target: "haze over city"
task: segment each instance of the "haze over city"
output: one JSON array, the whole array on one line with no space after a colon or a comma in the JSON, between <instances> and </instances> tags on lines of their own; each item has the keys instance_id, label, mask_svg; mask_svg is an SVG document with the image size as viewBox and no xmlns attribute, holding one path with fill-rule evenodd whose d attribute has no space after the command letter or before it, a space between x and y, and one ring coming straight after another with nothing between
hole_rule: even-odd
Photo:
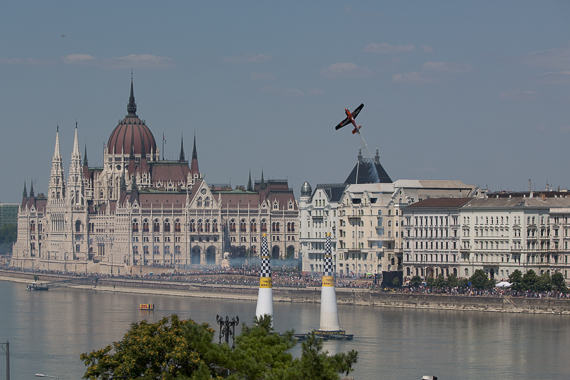
<instances>
[{"instance_id":1,"label":"haze over city","mask_svg":"<svg viewBox=\"0 0 570 380\"><path fill-rule=\"evenodd\" d=\"M492 190L527 190L529 178L535 190L570 186L565 154L570 133L570 75L569 2L514 1L465 3L451 2L381 2L369 1L313 3L220 2L212 3L101 2L91 3L31 1L0 4L0 58L1 172L0 202L19 202L24 182L33 181L35 193L46 192L58 124L66 174L77 121L82 153L86 143L90 166L102 166L103 147L119 120L126 116L132 68L137 112L154 134L160 147L165 134L165 158L178 158L182 133L187 157L192 152L192 138L196 136L200 170L209 184L246 185L250 169L253 178L288 179L297 196L304 180L312 184L342 182L355 164L361 140L347 129L333 130L344 117L344 109L366 104L357 119L372 155L378 147L382 164L392 179L455 179Z\"/></svg>"}]
</instances>

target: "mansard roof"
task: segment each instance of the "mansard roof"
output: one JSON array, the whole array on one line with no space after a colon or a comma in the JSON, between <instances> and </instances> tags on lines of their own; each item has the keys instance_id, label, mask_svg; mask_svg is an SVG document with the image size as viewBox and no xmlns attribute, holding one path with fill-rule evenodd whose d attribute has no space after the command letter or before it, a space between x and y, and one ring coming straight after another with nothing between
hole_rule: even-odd
<instances>
[{"instance_id":1,"label":"mansard roof","mask_svg":"<svg viewBox=\"0 0 570 380\"><path fill-rule=\"evenodd\" d=\"M327 196L330 202L339 202L341 199L344 192L348 185L346 182L342 184L317 184L317 188L315 190L319 189L323 191Z\"/></svg>"},{"instance_id":2,"label":"mansard roof","mask_svg":"<svg viewBox=\"0 0 570 380\"><path fill-rule=\"evenodd\" d=\"M358 159L356 164L351 172L345 181L345 183L350 184L379 183L392 183L391 179L379 161L378 150L374 159L370 158L364 158L360 150L359 149Z\"/></svg>"},{"instance_id":3,"label":"mansard roof","mask_svg":"<svg viewBox=\"0 0 570 380\"><path fill-rule=\"evenodd\" d=\"M171 161L156 161L151 163L150 162L151 172L151 177L154 182L160 181L165 183L165 184L172 180L173 184L181 181L186 183L187 177L190 172L190 169L187 162Z\"/></svg>"}]
</instances>

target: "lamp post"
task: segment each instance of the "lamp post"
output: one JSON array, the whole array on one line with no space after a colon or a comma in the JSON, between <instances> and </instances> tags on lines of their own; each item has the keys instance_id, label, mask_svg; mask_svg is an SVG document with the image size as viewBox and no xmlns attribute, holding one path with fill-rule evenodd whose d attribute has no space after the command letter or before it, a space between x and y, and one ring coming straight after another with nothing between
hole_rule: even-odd
<instances>
[{"instance_id":1,"label":"lamp post","mask_svg":"<svg viewBox=\"0 0 570 380\"><path fill-rule=\"evenodd\" d=\"M6 352L6 380L10 380L10 370L9 351L9 341L4 342L6 343L0 343L0 346L6 346L1 348Z\"/></svg>"},{"instance_id":2,"label":"lamp post","mask_svg":"<svg viewBox=\"0 0 570 380\"><path fill-rule=\"evenodd\" d=\"M225 338L225 342L229 345L229 337L232 336L232 348L235 348L235 342L234 344L235 334L235 326L239 324L239 317L237 316L232 318L231 322L227 315L224 321L224 318L217 315L216 318L218 324L220 325L219 344L221 344L222 336L226 337Z\"/></svg>"},{"instance_id":3,"label":"lamp post","mask_svg":"<svg viewBox=\"0 0 570 380\"><path fill-rule=\"evenodd\" d=\"M45 377L49 378L60 379L59 377L53 376L42 374L35 374L36 377Z\"/></svg>"}]
</instances>

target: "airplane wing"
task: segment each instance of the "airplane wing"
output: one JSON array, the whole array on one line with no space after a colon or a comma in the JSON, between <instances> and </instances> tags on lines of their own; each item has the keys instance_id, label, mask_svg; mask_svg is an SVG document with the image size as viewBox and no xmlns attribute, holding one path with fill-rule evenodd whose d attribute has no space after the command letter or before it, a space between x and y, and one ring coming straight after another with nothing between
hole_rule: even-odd
<instances>
[{"instance_id":1,"label":"airplane wing","mask_svg":"<svg viewBox=\"0 0 570 380\"><path fill-rule=\"evenodd\" d=\"M335 127L335 130L337 130L345 126L350 123L350 121L348 117L346 118L340 123Z\"/></svg>"},{"instance_id":2,"label":"airplane wing","mask_svg":"<svg viewBox=\"0 0 570 380\"><path fill-rule=\"evenodd\" d=\"M362 109L364 105L365 104L362 104L356 108L352 113L353 118L356 118Z\"/></svg>"}]
</instances>

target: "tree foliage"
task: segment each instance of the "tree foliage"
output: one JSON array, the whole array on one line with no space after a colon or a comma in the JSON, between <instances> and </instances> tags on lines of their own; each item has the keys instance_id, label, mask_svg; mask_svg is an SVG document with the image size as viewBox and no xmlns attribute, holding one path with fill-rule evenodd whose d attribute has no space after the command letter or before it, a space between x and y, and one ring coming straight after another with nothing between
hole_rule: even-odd
<instances>
[{"instance_id":1,"label":"tree foliage","mask_svg":"<svg viewBox=\"0 0 570 380\"><path fill-rule=\"evenodd\" d=\"M447 286L451 287L452 288L459 286L459 281L456 275L452 273L448 275L447 282Z\"/></svg>"},{"instance_id":2,"label":"tree foliage","mask_svg":"<svg viewBox=\"0 0 570 380\"><path fill-rule=\"evenodd\" d=\"M294 358L289 351L297 344L292 330L282 335L278 334L273 330L270 315L255 320L251 327L243 325L241 334L234 339L236 344L233 350L226 344L219 345L213 342L214 331L206 324L197 325L193 320L181 320L175 315L161 319L158 323L141 322L133 324L122 340L90 353L81 354L81 359L88 368L82 378L106 380L112 378L178 380L192 379L197 380L224 378L235 380L256 380L267 379L282 380L309 379L338 380L340 373L350 374L358 359L357 351L332 355L322 350L323 342L313 333L303 342L301 358Z\"/></svg>"},{"instance_id":3,"label":"tree foliage","mask_svg":"<svg viewBox=\"0 0 570 380\"><path fill-rule=\"evenodd\" d=\"M494 280L490 280L487 276L486 272L485 271L481 269L477 269L474 273L470 278L470 281L473 287L473 288L482 290L483 289L488 289L494 286Z\"/></svg>"},{"instance_id":4,"label":"tree foliage","mask_svg":"<svg viewBox=\"0 0 570 380\"><path fill-rule=\"evenodd\" d=\"M14 223L4 224L0 230L0 254L11 254L12 250L12 246L17 240L17 225Z\"/></svg>"},{"instance_id":5,"label":"tree foliage","mask_svg":"<svg viewBox=\"0 0 570 380\"><path fill-rule=\"evenodd\" d=\"M142 322L132 324L130 329L124 336L122 340L90 353L81 353L80 358L88 368L83 377L85 379L108 379L112 377L125 377L131 379L147 378L152 379L172 379L182 376L191 376L200 369L206 368L211 359L213 352L211 344L214 332L207 324L198 325L192 320L181 320L175 315L163 318L155 323Z\"/></svg>"},{"instance_id":6,"label":"tree foliage","mask_svg":"<svg viewBox=\"0 0 570 380\"><path fill-rule=\"evenodd\" d=\"M508 276L509 282L510 284L511 282L511 289L514 290L523 290L523 278L522 273L521 271L517 269L517 270L513 271L509 277Z\"/></svg>"},{"instance_id":7,"label":"tree foliage","mask_svg":"<svg viewBox=\"0 0 570 380\"><path fill-rule=\"evenodd\" d=\"M413 287L417 287L422 285L422 280L420 276L418 275L414 275L410 280L409 285Z\"/></svg>"},{"instance_id":8,"label":"tree foliage","mask_svg":"<svg viewBox=\"0 0 570 380\"><path fill-rule=\"evenodd\" d=\"M566 293L568 289L565 282L564 276L559 272L555 272L551 277L551 281L552 287L554 290Z\"/></svg>"}]
</instances>

